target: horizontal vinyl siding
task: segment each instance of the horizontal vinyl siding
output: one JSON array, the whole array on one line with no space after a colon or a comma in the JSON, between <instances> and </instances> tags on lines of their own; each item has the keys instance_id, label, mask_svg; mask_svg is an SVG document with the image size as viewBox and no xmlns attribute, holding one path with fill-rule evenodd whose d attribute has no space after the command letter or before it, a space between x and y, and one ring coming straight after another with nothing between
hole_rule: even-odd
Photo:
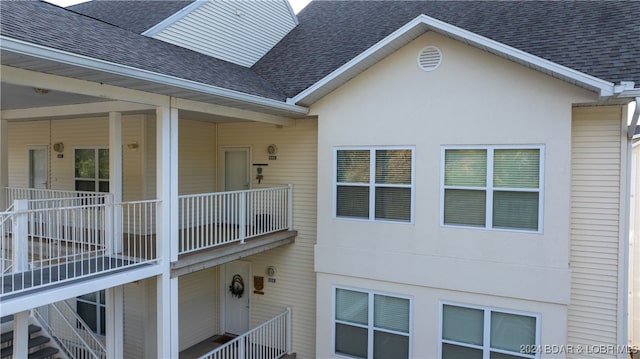
<instances>
[{"instance_id":1,"label":"horizontal vinyl siding","mask_svg":"<svg viewBox=\"0 0 640 359\"><path fill-rule=\"evenodd\" d=\"M204 4L158 33L152 37L231 62L250 67L266 53L294 27L295 23L285 1L253 1L249 2L235 1L211 1Z\"/></svg>"},{"instance_id":2,"label":"horizontal vinyl siding","mask_svg":"<svg viewBox=\"0 0 640 359\"><path fill-rule=\"evenodd\" d=\"M179 120L179 149L178 153L179 159L178 167L179 173L179 194L184 194L207 193L214 192L216 188L216 178L215 174L216 158L216 128L215 124L197 121Z\"/></svg>"},{"instance_id":3,"label":"horizontal vinyl siding","mask_svg":"<svg viewBox=\"0 0 640 359\"><path fill-rule=\"evenodd\" d=\"M8 161L8 183L10 187L29 187L28 152L28 146L33 145L45 145L49 146L49 173L51 173L51 156L54 156L51 149L49 131L50 121L31 121L27 122L9 122L8 127L8 150L9 154Z\"/></svg>"},{"instance_id":4,"label":"horizontal vinyl siding","mask_svg":"<svg viewBox=\"0 0 640 359\"><path fill-rule=\"evenodd\" d=\"M219 291L218 268L212 268L179 277L179 350L181 351L194 345L209 337L219 333L219 302L220 296Z\"/></svg>"},{"instance_id":5,"label":"horizontal vinyl siding","mask_svg":"<svg viewBox=\"0 0 640 359\"><path fill-rule=\"evenodd\" d=\"M17 187L28 187L28 145L47 145L49 149L49 188L57 190L75 190L75 175L74 152L76 148L98 147L109 148L109 122L107 117L98 118L47 120L9 123L9 185ZM145 134L145 122L143 116L124 116L122 124L123 162L123 200L138 200L144 197L145 183L149 183L149 178L145 178ZM64 151L60 154L52 150L53 144L60 142L64 144ZM128 149L127 144L138 142L139 148L135 150ZM155 173L152 173L153 182L155 182Z\"/></svg>"},{"instance_id":6,"label":"horizontal vinyl siding","mask_svg":"<svg viewBox=\"0 0 640 359\"><path fill-rule=\"evenodd\" d=\"M141 358L145 357L144 353L145 347L145 308L147 308L147 298L146 281L139 281L141 282L131 283L124 286L124 318L123 349L125 358Z\"/></svg>"},{"instance_id":7,"label":"horizontal vinyl siding","mask_svg":"<svg viewBox=\"0 0 640 359\"><path fill-rule=\"evenodd\" d=\"M315 295L316 289L313 256L316 239L317 130L317 120L298 120L293 127L278 128L274 125L253 123L249 124L220 124L219 129L220 147L229 146L252 145L252 163L268 163L263 169L264 180L259 185L255 179L255 166L252 167L253 188L258 188L290 183L294 185L294 228L298 233L295 243L246 258L252 264L253 276L264 276L264 295L252 294L252 325L257 325L288 306L292 308L293 350L301 358L315 358ZM278 148L277 160L270 160L266 148L271 144L276 144ZM274 266L277 271L275 277L276 283L270 283L266 274L267 266Z\"/></svg>"},{"instance_id":8,"label":"horizontal vinyl siding","mask_svg":"<svg viewBox=\"0 0 640 359\"><path fill-rule=\"evenodd\" d=\"M577 345L614 345L618 343L618 289L621 192L621 172L623 174L621 152L621 129L620 109L616 107L574 109L572 132L572 190L570 263L572 272L571 285L571 300L568 313L568 342ZM601 354L595 357L615 357L611 355Z\"/></svg>"},{"instance_id":9,"label":"horizontal vinyl siding","mask_svg":"<svg viewBox=\"0 0 640 359\"><path fill-rule=\"evenodd\" d=\"M632 159L631 208L630 241L630 254L629 261L630 265L629 310L629 338L630 344L640 348L640 141L633 149Z\"/></svg>"}]
</instances>

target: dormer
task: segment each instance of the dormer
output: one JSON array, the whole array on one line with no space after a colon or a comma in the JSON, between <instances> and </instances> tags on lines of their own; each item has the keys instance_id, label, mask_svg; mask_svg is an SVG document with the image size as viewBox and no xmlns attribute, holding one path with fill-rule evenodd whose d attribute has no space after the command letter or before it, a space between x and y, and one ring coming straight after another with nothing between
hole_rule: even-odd
<instances>
[{"instance_id":1,"label":"dormer","mask_svg":"<svg viewBox=\"0 0 640 359\"><path fill-rule=\"evenodd\" d=\"M96 0L72 6L69 9L101 20L131 31L246 67L250 67L265 54L298 24L297 17L287 0L250 1L246 0L232 1L220 0L172 1L107 1Z\"/></svg>"},{"instance_id":2,"label":"dormer","mask_svg":"<svg viewBox=\"0 0 640 359\"><path fill-rule=\"evenodd\" d=\"M205 0L194 2L144 32L144 35L180 46L246 67L250 67L264 55L290 31L297 25L297 19L287 0L257 1L211 1Z\"/></svg>"}]
</instances>

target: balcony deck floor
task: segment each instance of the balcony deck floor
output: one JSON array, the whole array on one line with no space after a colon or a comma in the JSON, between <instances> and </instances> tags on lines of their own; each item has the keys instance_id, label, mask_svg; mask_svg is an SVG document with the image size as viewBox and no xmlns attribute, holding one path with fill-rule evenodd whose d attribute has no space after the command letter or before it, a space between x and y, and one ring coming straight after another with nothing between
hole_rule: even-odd
<instances>
[{"instance_id":1,"label":"balcony deck floor","mask_svg":"<svg viewBox=\"0 0 640 359\"><path fill-rule=\"evenodd\" d=\"M103 274L108 274L118 272L136 266L153 264L151 262L137 263L134 259L111 256L95 256L91 258L66 262L23 272L6 274L2 276L3 294L2 299L8 299L20 294L29 289L51 288L52 286L61 285L72 280L77 279L91 278Z\"/></svg>"}]
</instances>

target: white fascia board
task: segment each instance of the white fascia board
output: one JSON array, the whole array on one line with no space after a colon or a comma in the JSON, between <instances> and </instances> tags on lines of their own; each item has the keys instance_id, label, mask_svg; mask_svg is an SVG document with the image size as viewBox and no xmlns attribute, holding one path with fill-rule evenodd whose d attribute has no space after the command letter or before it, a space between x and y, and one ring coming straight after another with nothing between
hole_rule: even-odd
<instances>
[{"instance_id":1,"label":"white fascia board","mask_svg":"<svg viewBox=\"0 0 640 359\"><path fill-rule=\"evenodd\" d=\"M557 77L566 81L570 80L597 93L601 98L614 95L614 84L596 77L578 71L523 51L477 34L431 17L426 15L420 15L414 19L328 75L288 101L292 103L297 103L303 100L352 68L358 66L368 58L408 33L420 28L420 26L426 26L425 32L429 29L499 55L505 58L518 62L523 62L535 69L545 70Z\"/></svg>"},{"instance_id":2,"label":"white fascia board","mask_svg":"<svg viewBox=\"0 0 640 359\"><path fill-rule=\"evenodd\" d=\"M225 98L290 112L297 114L308 114L308 108L241 92L201 83L172 76L132 67L55 49L50 48L6 37L0 35L0 41L2 49L25 55L58 62L66 64L127 77L185 89Z\"/></svg>"},{"instance_id":3,"label":"white fascia board","mask_svg":"<svg viewBox=\"0 0 640 359\"><path fill-rule=\"evenodd\" d=\"M206 3L207 0L197 0L160 22L143 32L142 35L152 37L185 16L199 7Z\"/></svg>"}]
</instances>

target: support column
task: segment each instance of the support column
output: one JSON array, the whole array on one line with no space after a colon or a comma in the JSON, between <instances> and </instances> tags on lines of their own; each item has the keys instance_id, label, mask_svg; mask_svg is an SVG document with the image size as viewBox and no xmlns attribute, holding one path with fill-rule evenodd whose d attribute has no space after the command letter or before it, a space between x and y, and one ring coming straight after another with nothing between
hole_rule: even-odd
<instances>
[{"instance_id":1,"label":"support column","mask_svg":"<svg viewBox=\"0 0 640 359\"><path fill-rule=\"evenodd\" d=\"M157 335L158 357L167 358L175 358L179 357L178 342L178 278L171 278L171 262L177 261L178 237L177 221L178 215L178 110L165 105L157 108L157 196L162 202L158 211L157 253L164 272L157 277Z\"/></svg>"},{"instance_id":2,"label":"support column","mask_svg":"<svg viewBox=\"0 0 640 359\"><path fill-rule=\"evenodd\" d=\"M123 335L124 331L124 321L123 323L124 313L123 286L118 286L105 290L106 310L105 316L106 318L106 354L107 358L122 358L124 355Z\"/></svg>"},{"instance_id":3,"label":"support column","mask_svg":"<svg viewBox=\"0 0 640 359\"><path fill-rule=\"evenodd\" d=\"M13 330L14 334L13 341L13 358L28 358L28 345L29 335L28 331L29 319L29 311L24 311L14 314L13 325Z\"/></svg>"},{"instance_id":4,"label":"support column","mask_svg":"<svg viewBox=\"0 0 640 359\"><path fill-rule=\"evenodd\" d=\"M123 183L123 176L122 123L122 115L118 112L109 112L109 191L113 197L113 202L116 206L111 207L111 221L109 227L113 229L109 234L111 235L105 239L111 244L107 246L112 253L119 253L122 249L122 237L121 208L116 205L122 203Z\"/></svg>"},{"instance_id":5,"label":"support column","mask_svg":"<svg viewBox=\"0 0 640 359\"><path fill-rule=\"evenodd\" d=\"M5 189L8 185L8 121L0 118L0 212L4 211L8 206Z\"/></svg>"}]
</instances>

